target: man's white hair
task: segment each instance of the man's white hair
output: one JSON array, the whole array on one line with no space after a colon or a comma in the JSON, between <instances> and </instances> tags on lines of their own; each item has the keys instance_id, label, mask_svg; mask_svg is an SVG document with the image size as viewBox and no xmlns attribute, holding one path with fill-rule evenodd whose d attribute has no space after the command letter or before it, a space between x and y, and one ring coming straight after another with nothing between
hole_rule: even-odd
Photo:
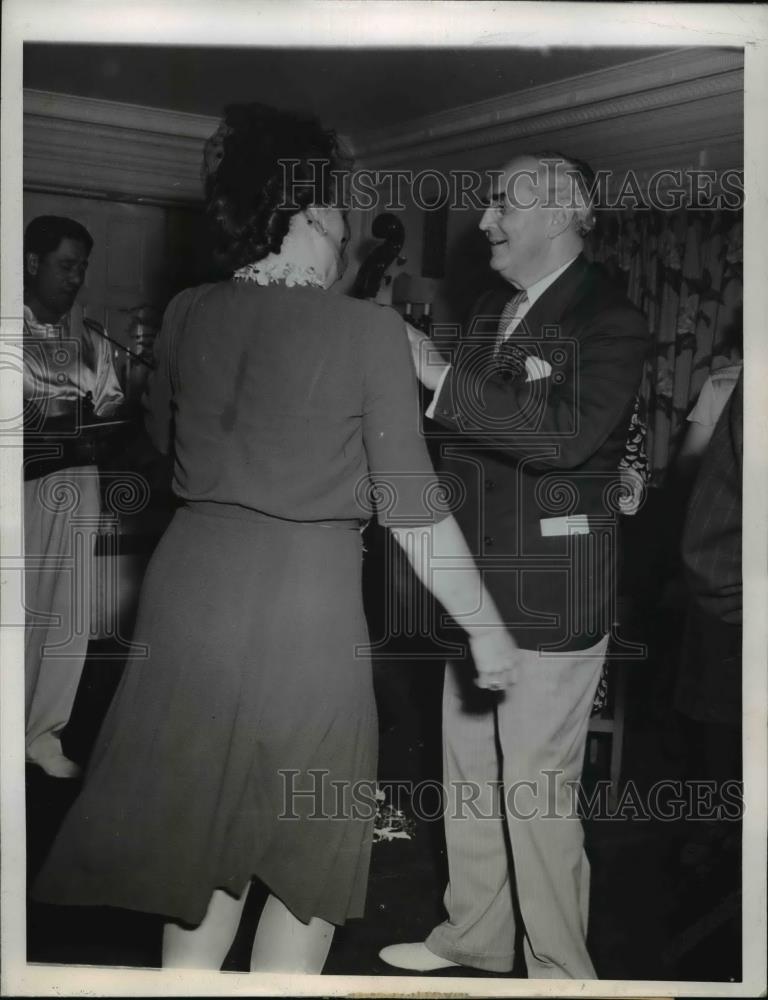
<instances>
[{"instance_id":1,"label":"man's white hair","mask_svg":"<svg viewBox=\"0 0 768 1000\"><path fill-rule=\"evenodd\" d=\"M584 237L595 227L595 177L591 167L583 161L555 151L544 151L533 156L546 170L549 183L549 195L555 197L555 204L573 211L573 225L579 236Z\"/></svg>"}]
</instances>

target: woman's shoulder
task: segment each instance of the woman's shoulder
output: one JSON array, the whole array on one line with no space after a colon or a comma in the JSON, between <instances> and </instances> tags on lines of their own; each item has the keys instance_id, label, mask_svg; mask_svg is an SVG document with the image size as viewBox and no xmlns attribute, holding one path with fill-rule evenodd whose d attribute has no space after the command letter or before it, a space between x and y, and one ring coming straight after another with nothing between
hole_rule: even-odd
<instances>
[{"instance_id":1,"label":"woman's shoulder","mask_svg":"<svg viewBox=\"0 0 768 1000\"><path fill-rule=\"evenodd\" d=\"M186 312L193 304L201 298L211 293L211 291L227 283L221 282L216 283L208 282L199 285L188 287L178 292L169 300L165 313L166 319L172 318L173 316L182 312Z\"/></svg>"},{"instance_id":2,"label":"woman's shoulder","mask_svg":"<svg viewBox=\"0 0 768 1000\"><path fill-rule=\"evenodd\" d=\"M328 295L329 299L334 298L338 303L338 308L342 311L351 319L357 321L358 327L363 333L368 332L380 333L397 332L404 334L405 329L404 320L396 310L389 306L380 305L370 301L355 299L345 295Z\"/></svg>"},{"instance_id":3,"label":"woman's shoulder","mask_svg":"<svg viewBox=\"0 0 768 1000\"><path fill-rule=\"evenodd\" d=\"M303 293L303 308L324 328L334 331L341 337L358 341L379 340L398 336L405 337L405 325L403 319L393 308L368 301L351 298L347 295L315 288L306 287L294 290L298 293ZM299 295L288 289L286 295L290 296L292 302L299 302Z\"/></svg>"},{"instance_id":4,"label":"woman's shoulder","mask_svg":"<svg viewBox=\"0 0 768 1000\"><path fill-rule=\"evenodd\" d=\"M166 322L182 321L198 304L206 303L206 315L211 308L224 307L229 311L249 313L255 308L264 310L268 314L284 315L291 326L297 315L306 315L343 335L362 340L405 337L405 325L402 317L394 308L309 286L288 287L283 285L258 286L245 282L224 281L203 284L183 290L172 298L166 310Z\"/></svg>"}]
</instances>

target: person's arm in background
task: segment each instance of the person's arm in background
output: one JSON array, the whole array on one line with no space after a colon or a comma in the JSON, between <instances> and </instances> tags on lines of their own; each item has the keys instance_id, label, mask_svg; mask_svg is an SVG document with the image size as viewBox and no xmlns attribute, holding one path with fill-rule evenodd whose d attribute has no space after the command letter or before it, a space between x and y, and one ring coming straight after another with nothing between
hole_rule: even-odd
<instances>
[{"instance_id":1,"label":"person's arm in background","mask_svg":"<svg viewBox=\"0 0 768 1000\"><path fill-rule=\"evenodd\" d=\"M665 485L667 518L665 529L668 540L668 576L672 584L671 598L682 601L687 593L683 572L679 541L683 534L687 510L695 481L719 418L728 400L728 395L715 386L712 375L703 384L696 401L687 418L687 430L674 462L669 469Z\"/></svg>"},{"instance_id":2,"label":"person's arm in background","mask_svg":"<svg viewBox=\"0 0 768 1000\"><path fill-rule=\"evenodd\" d=\"M713 433L719 414L714 415L715 395L711 376L703 385L696 402L687 419L688 427L677 457L675 473L681 488L685 488L686 500L702 459Z\"/></svg>"},{"instance_id":3,"label":"person's arm in background","mask_svg":"<svg viewBox=\"0 0 768 1000\"><path fill-rule=\"evenodd\" d=\"M742 363L717 368L709 377L701 388L697 401L687 418L689 426L677 459L677 473L686 484L689 492L705 452L713 435L714 429L733 392L741 376Z\"/></svg>"},{"instance_id":4,"label":"person's arm in background","mask_svg":"<svg viewBox=\"0 0 768 1000\"><path fill-rule=\"evenodd\" d=\"M703 424L689 418L690 422L678 456L678 466L684 478L692 478L711 439L714 428L714 424Z\"/></svg>"}]
</instances>

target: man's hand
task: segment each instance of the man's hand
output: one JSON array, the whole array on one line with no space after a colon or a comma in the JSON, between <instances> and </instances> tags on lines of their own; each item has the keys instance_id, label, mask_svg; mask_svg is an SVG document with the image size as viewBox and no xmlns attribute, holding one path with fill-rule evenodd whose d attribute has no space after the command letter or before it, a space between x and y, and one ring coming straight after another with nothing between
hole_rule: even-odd
<instances>
[{"instance_id":1,"label":"man's hand","mask_svg":"<svg viewBox=\"0 0 768 1000\"><path fill-rule=\"evenodd\" d=\"M517 681L519 670L520 650L512 636L504 628L489 628L471 633L469 643L477 674L474 682L477 687L493 691L499 691L512 686Z\"/></svg>"},{"instance_id":2,"label":"man's hand","mask_svg":"<svg viewBox=\"0 0 768 1000\"><path fill-rule=\"evenodd\" d=\"M434 391L438 386L443 374L449 366L443 359L433 341L421 331L406 323L407 330L411 348L414 366L417 376L426 388Z\"/></svg>"}]
</instances>

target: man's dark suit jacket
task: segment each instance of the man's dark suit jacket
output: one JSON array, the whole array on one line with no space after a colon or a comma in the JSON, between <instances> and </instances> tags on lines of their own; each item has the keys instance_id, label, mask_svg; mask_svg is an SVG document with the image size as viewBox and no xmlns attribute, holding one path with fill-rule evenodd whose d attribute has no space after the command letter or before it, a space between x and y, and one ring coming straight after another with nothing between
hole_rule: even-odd
<instances>
[{"instance_id":1,"label":"man's dark suit jacket","mask_svg":"<svg viewBox=\"0 0 768 1000\"><path fill-rule=\"evenodd\" d=\"M522 649L572 651L588 648L609 632L614 621L618 535L618 473L648 345L646 320L600 268L580 255L532 306L512 337L529 353L544 358L552 366L551 376L531 382L504 378L493 357L500 313L515 290L488 293L478 301L461 343L453 349L452 367L435 402L434 419L452 432L442 446L441 475L453 498L454 512L503 617ZM545 535L542 530L568 531L563 522L550 520L578 514L589 533Z\"/></svg>"}]
</instances>

